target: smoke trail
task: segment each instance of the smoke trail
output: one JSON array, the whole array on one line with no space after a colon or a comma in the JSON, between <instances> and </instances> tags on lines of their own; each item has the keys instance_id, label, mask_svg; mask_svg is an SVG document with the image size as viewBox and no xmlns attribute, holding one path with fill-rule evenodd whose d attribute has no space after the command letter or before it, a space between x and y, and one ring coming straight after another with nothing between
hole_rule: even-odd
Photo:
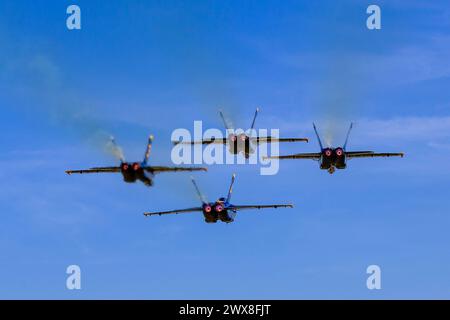
<instances>
[{"instance_id":1,"label":"smoke trail","mask_svg":"<svg viewBox=\"0 0 450 320\"><path fill-rule=\"evenodd\" d=\"M338 55L329 61L330 66L326 69L322 84L319 86L318 101L318 116L322 125L320 129L325 143L328 146L342 144L344 137L347 125L355 115L359 93L358 85L361 80L358 76L359 64L355 59L351 59L344 55Z\"/></svg>"},{"instance_id":2,"label":"smoke trail","mask_svg":"<svg viewBox=\"0 0 450 320\"><path fill-rule=\"evenodd\" d=\"M191 4L180 4L176 10L171 10L164 19L158 21L159 27L155 38L161 39L159 49L165 53L163 63L177 70L178 74L196 101L198 112L202 119L209 118L222 127L222 122L217 111L221 108L234 124L237 124L234 117L239 113L241 105L236 92L236 81L232 79L235 69L230 60L230 55L234 52L224 47L225 40L221 37L223 28L221 24L223 17L217 13L214 3L205 3L195 7L203 14L202 19L192 20L185 12L193 9ZM204 25L205 19L210 20L210 26L218 31L205 30Z\"/></svg>"},{"instance_id":3,"label":"smoke trail","mask_svg":"<svg viewBox=\"0 0 450 320\"><path fill-rule=\"evenodd\" d=\"M109 141L106 143L105 147L105 151L111 154L120 161L123 162L125 161L125 157L122 148L116 144L114 137L111 136Z\"/></svg>"},{"instance_id":4,"label":"smoke trail","mask_svg":"<svg viewBox=\"0 0 450 320\"><path fill-rule=\"evenodd\" d=\"M18 103L24 111L46 116L50 122L75 133L82 139L95 147L104 146L110 136L105 128L105 124L93 116L95 110L94 106L86 102L74 90L67 86L64 80L64 74L54 59L35 48L30 49L28 45L21 43L20 39L10 40L5 35L1 33L0 44L3 49L0 53L0 83L4 96L8 95L13 100L21 101L25 99L27 103Z\"/></svg>"}]
</instances>

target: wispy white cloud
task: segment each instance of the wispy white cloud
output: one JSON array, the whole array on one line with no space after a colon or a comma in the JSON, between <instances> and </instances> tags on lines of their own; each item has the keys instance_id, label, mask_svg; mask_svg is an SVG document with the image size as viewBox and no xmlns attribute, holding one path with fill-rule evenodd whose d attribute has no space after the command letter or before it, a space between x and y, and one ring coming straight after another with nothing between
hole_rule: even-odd
<instances>
[{"instance_id":1,"label":"wispy white cloud","mask_svg":"<svg viewBox=\"0 0 450 320\"><path fill-rule=\"evenodd\" d=\"M437 142L429 142L428 145L429 147L440 150L450 151L450 141L448 140L447 140L448 142L447 143Z\"/></svg>"},{"instance_id":2,"label":"wispy white cloud","mask_svg":"<svg viewBox=\"0 0 450 320\"><path fill-rule=\"evenodd\" d=\"M263 39L254 40L247 40L247 45L251 46L261 56L275 64L295 70L299 70L308 75L310 81L314 81L315 75L326 74L337 70L329 70L342 65L347 69L340 76L347 77L350 71L351 76L372 85L374 81L384 83L388 80L390 85L399 85L442 78L450 76L450 61L448 57L450 53L450 36L444 33L435 33L418 36L419 40L414 43L406 42L392 43L388 50L379 51L376 45L371 51L347 50L343 53L335 52L325 52L295 51L281 47L274 48ZM439 12L440 15L450 16L450 11Z\"/></svg>"},{"instance_id":3,"label":"wispy white cloud","mask_svg":"<svg viewBox=\"0 0 450 320\"><path fill-rule=\"evenodd\" d=\"M450 139L450 116L446 116L442 117L407 117L388 119L362 119L358 122L359 126L363 128L363 134L372 138L380 138L384 139L390 137L412 141L426 141L430 142L443 139Z\"/></svg>"},{"instance_id":4,"label":"wispy white cloud","mask_svg":"<svg viewBox=\"0 0 450 320\"><path fill-rule=\"evenodd\" d=\"M397 141L399 143L415 143L419 142L430 147L433 147L450 141L450 116L434 117L426 117L412 116L410 117L399 117L388 119L376 119L362 118L354 121L355 125L354 133L352 139L359 141L371 141L378 144L389 139ZM313 135L312 124L313 120L306 120L297 121L294 119L287 120L279 117L272 116L265 119L264 124L269 124L274 128L279 128L281 133L292 134ZM348 123L340 123L337 131L339 136L334 138L343 138L348 127ZM318 122L319 131L324 135L328 134L325 131L326 127L321 122Z\"/></svg>"},{"instance_id":5,"label":"wispy white cloud","mask_svg":"<svg viewBox=\"0 0 450 320\"><path fill-rule=\"evenodd\" d=\"M437 79L450 76L450 61L448 57L450 54L450 36L442 35L433 35L424 43L412 45L405 45L395 49L391 52L363 57L368 62L362 65L362 72L373 76L381 81L388 79L391 84L398 84L411 83L429 80Z\"/></svg>"}]
</instances>

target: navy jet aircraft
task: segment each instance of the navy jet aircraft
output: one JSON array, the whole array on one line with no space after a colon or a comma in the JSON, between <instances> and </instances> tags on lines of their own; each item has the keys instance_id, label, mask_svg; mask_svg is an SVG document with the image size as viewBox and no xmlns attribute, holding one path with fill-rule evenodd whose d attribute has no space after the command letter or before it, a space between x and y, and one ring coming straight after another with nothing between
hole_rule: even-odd
<instances>
[{"instance_id":1,"label":"navy jet aircraft","mask_svg":"<svg viewBox=\"0 0 450 320\"><path fill-rule=\"evenodd\" d=\"M147 186L152 186L155 173L166 172L191 171L207 171L207 168L199 167L178 167L156 166L150 166L147 164L149 159L153 140L153 136L150 134L143 162L126 162L120 149L116 144L114 138L111 138L111 143L115 154L118 155L120 162L120 166L106 167L97 167L81 170L69 170L65 171L68 175L75 174L98 173L121 173L125 182L129 183L133 183L138 180L142 182Z\"/></svg>"},{"instance_id":2,"label":"navy jet aircraft","mask_svg":"<svg viewBox=\"0 0 450 320\"><path fill-rule=\"evenodd\" d=\"M313 124L314 129L321 151L318 153L304 153L289 155L266 157L272 159L310 159L319 161L320 169L327 170L330 174L334 173L336 169L345 169L347 165L346 160L356 158L390 157L397 156L403 157L405 153L376 153L373 151L347 151L346 147L351 130L353 127L353 123L351 123L343 146L335 148L329 147L324 148L323 146L315 124Z\"/></svg>"},{"instance_id":3,"label":"navy jet aircraft","mask_svg":"<svg viewBox=\"0 0 450 320\"><path fill-rule=\"evenodd\" d=\"M192 212L202 212L206 223L215 223L219 220L226 223L230 223L234 221L236 215L239 210L273 208L293 208L292 204L257 205L234 205L230 203L233 185L235 180L235 174L233 174L231 184L226 198L220 198L214 202L208 202L204 195L200 191L194 179L191 178L197 193L202 203L202 206L184 209L158 212L148 212L144 213L145 216L173 214Z\"/></svg>"},{"instance_id":4,"label":"navy jet aircraft","mask_svg":"<svg viewBox=\"0 0 450 320\"><path fill-rule=\"evenodd\" d=\"M255 112L251 127L248 134L246 133L236 134L232 125L225 118L221 110L219 113L223 121L228 134L228 138L213 138L205 140L197 141L173 141L174 144L214 144L221 144L225 145L228 144L230 153L235 155L241 153L243 154L245 158L249 158L251 154L255 152L254 148L252 148L252 144L266 143L279 142L308 142L308 138L275 138L270 136L264 137L252 137L251 135L254 130L255 121L259 111L258 107Z\"/></svg>"}]
</instances>

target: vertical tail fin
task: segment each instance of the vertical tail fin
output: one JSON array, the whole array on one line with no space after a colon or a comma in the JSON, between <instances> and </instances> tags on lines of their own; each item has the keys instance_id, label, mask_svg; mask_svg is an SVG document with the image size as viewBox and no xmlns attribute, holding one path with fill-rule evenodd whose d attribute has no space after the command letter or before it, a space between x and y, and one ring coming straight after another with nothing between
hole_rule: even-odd
<instances>
[{"instance_id":1,"label":"vertical tail fin","mask_svg":"<svg viewBox=\"0 0 450 320\"><path fill-rule=\"evenodd\" d=\"M219 110L219 113L221 117L223 122L226 129L227 130L228 130L232 129L232 125L228 122L230 121L227 121L222 112L222 110Z\"/></svg>"},{"instance_id":2,"label":"vertical tail fin","mask_svg":"<svg viewBox=\"0 0 450 320\"><path fill-rule=\"evenodd\" d=\"M154 137L153 135L150 135L148 139L148 141L146 151L144 157L143 164L146 165L150 156L150 155L152 144Z\"/></svg>"},{"instance_id":3,"label":"vertical tail fin","mask_svg":"<svg viewBox=\"0 0 450 320\"><path fill-rule=\"evenodd\" d=\"M254 116L249 132L249 137L251 137L253 132L254 127L257 115L258 115L259 109L260 108L256 108L256 110Z\"/></svg>"},{"instance_id":4,"label":"vertical tail fin","mask_svg":"<svg viewBox=\"0 0 450 320\"><path fill-rule=\"evenodd\" d=\"M254 129L255 121L259 111L259 108L256 108L256 109L253 120L251 125L250 130L253 130Z\"/></svg>"},{"instance_id":5,"label":"vertical tail fin","mask_svg":"<svg viewBox=\"0 0 450 320\"><path fill-rule=\"evenodd\" d=\"M191 175L191 179L194 186L199 197L199 198L203 204L206 204L207 203L207 199L206 198L201 192L194 178Z\"/></svg>"},{"instance_id":6,"label":"vertical tail fin","mask_svg":"<svg viewBox=\"0 0 450 320\"><path fill-rule=\"evenodd\" d=\"M233 174L232 177L231 183L229 189L226 201L228 204L231 199L233 185L235 181L236 174Z\"/></svg>"},{"instance_id":7,"label":"vertical tail fin","mask_svg":"<svg viewBox=\"0 0 450 320\"><path fill-rule=\"evenodd\" d=\"M111 153L121 161L122 163L125 162L125 159L122 148L118 146L113 136L111 136L110 139L110 143L109 148Z\"/></svg>"},{"instance_id":8,"label":"vertical tail fin","mask_svg":"<svg viewBox=\"0 0 450 320\"><path fill-rule=\"evenodd\" d=\"M343 149L346 150L346 148L348 141L350 133L353 127L353 121L350 125L350 126L348 130L344 145L343 144Z\"/></svg>"},{"instance_id":9,"label":"vertical tail fin","mask_svg":"<svg viewBox=\"0 0 450 320\"><path fill-rule=\"evenodd\" d=\"M317 138L318 140L319 145L321 149L322 150L323 150L323 146L319 135L316 127L314 123L313 122L313 127Z\"/></svg>"}]
</instances>

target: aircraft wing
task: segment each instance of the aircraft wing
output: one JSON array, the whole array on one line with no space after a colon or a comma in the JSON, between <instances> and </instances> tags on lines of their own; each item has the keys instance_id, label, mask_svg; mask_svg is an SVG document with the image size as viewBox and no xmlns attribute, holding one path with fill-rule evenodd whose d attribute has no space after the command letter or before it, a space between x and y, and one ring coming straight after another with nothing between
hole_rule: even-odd
<instances>
[{"instance_id":1,"label":"aircraft wing","mask_svg":"<svg viewBox=\"0 0 450 320\"><path fill-rule=\"evenodd\" d=\"M346 151L345 153L346 155L361 154L372 153L372 154L376 152L372 151Z\"/></svg>"},{"instance_id":2,"label":"aircraft wing","mask_svg":"<svg viewBox=\"0 0 450 320\"><path fill-rule=\"evenodd\" d=\"M267 159L308 159L319 160L321 157L321 153L299 153L301 154L285 155L278 156L264 157Z\"/></svg>"},{"instance_id":3,"label":"aircraft wing","mask_svg":"<svg viewBox=\"0 0 450 320\"><path fill-rule=\"evenodd\" d=\"M251 141L258 143L264 143L283 142L307 142L309 141L308 138L275 138L268 136L270 137L257 137L251 138L250 137Z\"/></svg>"},{"instance_id":4,"label":"aircraft wing","mask_svg":"<svg viewBox=\"0 0 450 320\"><path fill-rule=\"evenodd\" d=\"M346 152L346 157L350 159L353 158L362 158L381 157L391 157L396 156L403 157L404 155L404 153L375 153L371 151L363 152L365 151L361 152Z\"/></svg>"},{"instance_id":5,"label":"aircraft wing","mask_svg":"<svg viewBox=\"0 0 450 320\"><path fill-rule=\"evenodd\" d=\"M236 211L250 209L257 209L276 208L293 208L293 205L291 204L276 204L272 205L234 205L230 207L226 208L229 210Z\"/></svg>"},{"instance_id":6,"label":"aircraft wing","mask_svg":"<svg viewBox=\"0 0 450 320\"><path fill-rule=\"evenodd\" d=\"M192 171L207 171L207 168L201 167L176 167L158 166L146 166L148 167L143 167L144 170L151 173L169 172L173 172Z\"/></svg>"},{"instance_id":7,"label":"aircraft wing","mask_svg":"<svg viewBox=\"0 0 450 320\"><path fill-rule=\"evenodd\" d=\"M227 138L211 138L213 139L208 139L197 141L173 141L171 142L175 145L182 144L188 144L192 145L197 144L226 144L227 142Z\"/></svg>"},{"instance_id":8,"label":"aircraft wing","mask_svg":"<svg viewBox=\"0 0 450 320\"><path fill-rule=\"evenodd\" d=\"M116 173L121 171L121 168L119 167L94 167L94 168L79 170L67 170L65 171L68 175L75 174L96 173Z\"/></svg>"},{"instance_id":9,"label":"aircraft wing","mask_svg":"<svg viewBox=\"0 0 450 320\"><path fill-rule=\"evenodd\" d=\"M145 212L144 215L147 216L158 215L173 214L186 213L190 212L203 211L203 208L201 207L195 207L193 208L183 209L167 211L155 212Z\"/></svg>"}]
</instances>

